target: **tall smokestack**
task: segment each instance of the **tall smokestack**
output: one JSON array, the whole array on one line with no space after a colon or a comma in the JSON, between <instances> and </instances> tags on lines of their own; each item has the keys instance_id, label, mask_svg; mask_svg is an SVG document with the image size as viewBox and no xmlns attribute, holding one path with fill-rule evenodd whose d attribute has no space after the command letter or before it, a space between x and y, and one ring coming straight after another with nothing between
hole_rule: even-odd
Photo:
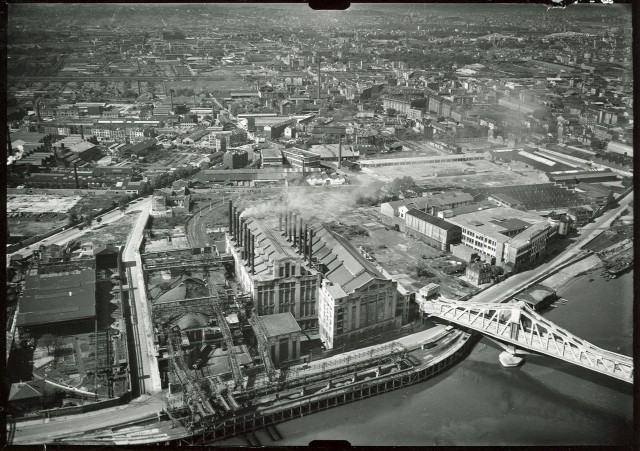
<instances>
[{"instance_id":1,"label":"tall smokestack","mask_svg":"<svg viewBox=\"0 0 640 451\"><path fill-rule=\"evenodd\" d=\"M281 232L282 232L282 229L283 215L281 211L279 214L279 222L278 231Z\"/></svg>"},{"instance_id":2,"label":"tall smokestack","mask_svg":"<svg viewBox=\"0 0 640 451\"><path fill-rule=\"evenodd\" d=\"M298 251L301 255L303 252L303 248L304 244L303 237L303 220L301 216L299 222L298 241Z\"/></svg>"},{"instance_id":3,"label":"tall smokestack","mask_svg":"<svg viewBox=\"0 0 640 451\"><path fill-rule=\"evenodd\" d=\"M284 234L285 238L288 238L288 212L285 212L284 215Z\"/></svg>"},{"instance_id":4,"label":"tall smokestack","mask_svg":"<svg viewBox=\"0 0 640 451\"><path fill-rule=\"evenodd\" d=\"M339 139L338 159L338 166L339 170L341 168L342 150L342 136L340 136Z\"/></svg>"},{"instance_id":5,"label":"tall smokestack","mask_svg":"<svg viewBox=\"0 0 640 451\"><path fill-rule=\"evenodd\" d=\"M83 126L81 123L80 127L81 139L84 140Z\"/></svg>"},{"instance_id":6,"label":"tall smokestack","mask_svg":"<svg viewBox=\"0 0 640 451\"><path fill-rule=\"evenodd\" d=\"M171 89L169 90L170 96L171 105L171 109L172 111L174 107L173 100L173 90Z\"/></svg>"},{"instance_id":7,"label":"tall smokestack","mask_svg":"<svg viewBox=\"0 0 640 451\"><path fill-rule=\"evenodd\" d=\"M244 236L242 236L246 233L245 226L245 222L243 218L240 218L240 225L239 244L242 248L243 246L244 240Z\"/></svg>"},{"instance_id":8,"label":"tall smokestack","mask_svg":"<svg viewBox=\"0 0 640 451\"><path fill-rule=\"evenodd\" d=\"M303 260L306 260L307 256L308 242L308 226L305 224L303 236L302 255Z\"/></svg>"},{"instance_id":9,"label":"tall smokestack","mask_svg":"<svg viewBox=\"0 0 640 451\"><path fill-rule=\"evenodd\" d=\"M321 85L321 77L320 64L320 59L319 56L317 61L318 77L318 81L317 96L318 100L320 99Z\"/></svg>"},{"instance_id":10,"label":"tall smokestack","mask_svg":"<svg viewBox=\"0 0 640 451\"><path fill-rule=\"evenodd\" d=\"M297 243L297 214L294 213L292 217L292 222L291 227L292 225L292 244L295 246Z\"/></svg>"},{"instance_id":11,"label":"tall smokestack","mask_svg":"<svg viewBox=\"0 0 640 451\"><path fill-rule=\"evenodd\" d=\"M253 234L251 237L251 273L254 274L255 274L255 237Z\"/></svg>"},{"instance_id":12,"label":"tall smokestack","mask_svg":"<svg viewBox=\"0 0 640 451\"><path fill-rule=\"evenodd\" d=\"M310 228L308 231L308 236L309 234L308 241L308 256L309 262L310 264L312 260L313 248L313 229Z\"/></svg>"},{"instance_id":13,"label":"tall smokestack","mask_svg":"<svg viewBox=\"0 0 640 451\"><path fill-rule=\"evenodd\" d=\"M233 230L233 225L232 206L232 201L230 200L228 204L229 222L229 233L231 234Z\"/></svg>"},{"instance_id":14,"label":"tall smokestack","mask_svg":"<svg viewBox=\"0 0 640 451\"><path fill-rule=\"evenodd\" d=\"M233 237L236 242L237 242L237 209L234 205L233 210Z\"/></svg>"},{"instance_id":15,"label":"tall smokestack","mask_svg":"<svg viewBox=\"0 0 640 451\"><path fill-rule=\"evenodd\" d=\"M142 95L141 94L141 82L139 78L137 81L138 92L138 96Z\"/></svg>"},{"instance_id":16,"label":"tall smokestack","mask_svg":"<svg viewBox=\"0 0 640 451\"><path fill-rule=\"evenodd\" d=\"M77 165L75 162L73 165L74 170L75 184L75 188L78 189L79 189L79 184L77 170Z\"/></svg>"}]
</instances>

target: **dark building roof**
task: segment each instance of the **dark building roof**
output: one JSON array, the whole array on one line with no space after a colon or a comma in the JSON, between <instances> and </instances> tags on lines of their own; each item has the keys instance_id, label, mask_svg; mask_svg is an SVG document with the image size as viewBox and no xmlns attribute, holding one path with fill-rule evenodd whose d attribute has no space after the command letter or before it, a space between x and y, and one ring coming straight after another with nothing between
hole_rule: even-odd
<instances>
[{"instance_id":1,"label":"dark building roof","mask_svg":"<svg viewBox=\"0 0 640 451\"><path fill-rule=\"evenodd\" d=\"M459 226L457 226L443 219L433 216L422 211L414 208L413 208L407 212L406 215L410 215L424 221L429 223L444 230L450 230Z\"/></svg>"},{"instance_id":2,"label":"dark building roof","mask_svg":"<svg viewBox=\"0 0 640 451\"><path fill-rule=\"evenodd\" d=\"M17 326L29 326L92 318L96 316L95 299L95 273L93 269L83 269L57 273L43 274L38 274L37 269L30 270L25 277L25 287L23 297L19 304L19 311L17 319Z\"/></svg>"},{"instance_id":3,"label":"dark building roof","mask_svg":"<svg viewBox=\"0 0 640 451\"><path fill-rule=\"evenodd\" d=\"M11 402L20 401L43 397L45 381L43 378L42 380L14 383L11 386L8 401Z\"/></svg>"}]
</instances>

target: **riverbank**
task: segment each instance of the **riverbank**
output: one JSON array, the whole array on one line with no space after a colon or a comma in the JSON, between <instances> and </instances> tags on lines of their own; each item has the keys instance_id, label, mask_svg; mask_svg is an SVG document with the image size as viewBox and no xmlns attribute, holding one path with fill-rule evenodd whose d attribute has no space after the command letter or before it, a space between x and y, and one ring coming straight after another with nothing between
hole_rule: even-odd
<instances>
[{"instance_id":1,"label":"riverbank","mask_svg":"<svg viewBox=\"0 0 640 451\"><path fill-rule=\"evenodd\" d=\"M555 291L560 289L567 284L574 278L591 271L603 265L602 260L596 255L592 255L571 265L557 272L557 273L542 281L541 284Z\"/></svg>"}]
</instances>

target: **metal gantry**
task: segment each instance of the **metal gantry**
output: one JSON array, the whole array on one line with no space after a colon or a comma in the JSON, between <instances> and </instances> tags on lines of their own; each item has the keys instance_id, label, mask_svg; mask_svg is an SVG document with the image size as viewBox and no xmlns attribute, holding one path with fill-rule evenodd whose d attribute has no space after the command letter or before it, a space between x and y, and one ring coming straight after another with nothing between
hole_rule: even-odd
<instances>
[{"instance_id":1,"label":"metal gantry","mask_svg":"<svg viewBox=\"0 0 640 451\"><path fill-rule=\"evenodd\" d=\"M422 301L419 309L430 316L435 316L456 324L478 331L490 337L517 348L523 349L546 355L602 373L633 384L633 358L599 348L572 334L536 313L524 302L489 304L462 302Z\"/></svg>"},{"instance_id":2,"label":"metal gantry","mask_svg":"<svg viewBox=\"0 0 640 451\"><path fill-rule=\"evenodd\" d=\"M236 386L236 387L241 388L243 384L244 380L241 370L236 357L232 334L223 312L220 298L221 294L216 285L215 280L210 279L208 285L211 296L213 309L214 309L220 329L222 333L227 349L227 354L229 363Z\"/></svg>"}]
</instances>

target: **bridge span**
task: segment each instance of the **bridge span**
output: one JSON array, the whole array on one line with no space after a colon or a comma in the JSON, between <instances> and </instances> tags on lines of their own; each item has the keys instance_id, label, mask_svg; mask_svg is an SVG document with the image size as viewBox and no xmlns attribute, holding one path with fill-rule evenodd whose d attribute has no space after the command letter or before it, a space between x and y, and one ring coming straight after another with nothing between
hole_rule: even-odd
<instances>
[{"instance_id":1,"label":"bridge span","mask_svg":"<svg viewBox=\"0 0 640 451\"><path fill-rule=\"evenodd\" d=\"M633 384L633 358L599 348L574 335L539 315L523 302L507 303L493 303L453 302L436 300L420 302L420 310L424 313L479 332L498 343L505 351L500 356L501 363L505 366L516 366L524 360L518 354L536 353L550 356Z\"/></svg>"}]
</instances>

